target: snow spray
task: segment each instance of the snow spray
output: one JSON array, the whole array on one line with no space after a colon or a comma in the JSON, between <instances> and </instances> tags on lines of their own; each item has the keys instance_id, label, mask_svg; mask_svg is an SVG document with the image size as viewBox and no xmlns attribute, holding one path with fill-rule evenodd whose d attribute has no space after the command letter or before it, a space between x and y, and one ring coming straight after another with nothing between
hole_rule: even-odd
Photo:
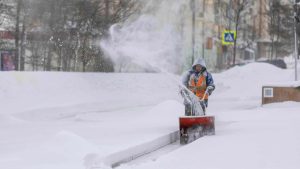
<instances>
[{"instance_id":1,"label":"snow spray","mask_svg":"<svg viewBox=\"0 0 300 169\"><path fill-rule=\"evenodd\" d=\"M109 31L109 37L101 41L101 47L105 53L107 55L112 59L115 65L115 72L161 72L165 71L174 73L178 73L182 72L183 62L184 64L183 49L183 22L187 21L184 11L188 9L189 5L188 1L184 0L145 0L141 14L137 16L130 17L125 23L112 25Z\"/></svg>"},{"instance_id":2,"label":"snow spray","mask_svg":"<svg viewBox=\"0 0 300 169\"><path fill-rule=\"evenodd\" d=\"M190 16L186 16L184 11L189 9L189 1L183 0L145 0L144 8L141 15L135 19L128 18L128 21L122 24L116 24L111 27L109 31L110 35L107 39L101 41L101 46L104 51L115 63L115 68L117 72L129 72L140 71L144 72L151 71L160 72L164 73L179 85L180 91L184 90L189 93L195 109L200 109L199 99L178 80L178 76L175 77L174 73L180 73L184 62L183 52L184 38L183 34L185 34L183 29L184 21Z\"/></svg>"}]
</instances>

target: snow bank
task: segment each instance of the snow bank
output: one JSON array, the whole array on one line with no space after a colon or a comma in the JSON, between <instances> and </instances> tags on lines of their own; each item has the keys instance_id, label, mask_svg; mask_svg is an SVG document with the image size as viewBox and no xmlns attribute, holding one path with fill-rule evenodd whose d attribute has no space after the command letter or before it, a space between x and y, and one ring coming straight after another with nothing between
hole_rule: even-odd
<instances>
[{"instance_id":1,"label":"snow bank","mask_svg":"<svg viewBox=\"0 0 300 169\"><path fill-rule=\"evenodd\" d=\"M59 159L64 157L67 158L71 156L76 156L79 158L83 157L86 154L93 151L97 150L97 147L85 139L74 133L69 131L60 131L44 145L45 150L56 154L55 157Z\"/></svg>"},{"instance_id":2,"label":"snow bank","mask_svg":"<svg viewBox=\"0 0 300 169\"><path fill-rule=\"evenodd\" d=\"M165 74L123 74L101 73L66 73L44 72L0 72L0 90L1 114L6 113L25 112L23 111L38 110L32 114L40 114L44 108L51 109L59 108L62 109L67 109L71 106L77 105L77 108L84 107L90 107L90 111L97 109L94 107L102 107L102 110L124 108L132 106L144 106L157 104L162 101L175 98L179 98L178 91L178 86L174 85L174 81ZM64 114L60 116L69 116L73 113L67 113L63 110ZM60 115L51 115L51 118L59 118ZM80 111L87 111L85 108ZM88 104L88 106L83 105Z\"/></svg>"},{"instance_id":3,"label":"snow bank","mask_svg":"<svg viewBox=\"0 0 300 169\"><path fill-rule=\"evenodd\" d=\"M83 161L82 158L87 154L95 151L99 151L98 147L82 137L70 131L59 131L46 141L41 143L36 143L36 146L29 150L25 150L25 152L22 148L19 155L21 159L16 162L24 168L30 167L35 169L42 168L51 168L64 169L68 167L76 169L81 169L83 165Z\"/></svg>"},{"instance_id":4,"label":"snow bank","mask_svg":"<svg viewBox=\"0 0 300 169\"><path fill-rule=\"evenodd\" d=\"M12 116L8 115L0 114L0 125L6 123L14 123L23 122L23 121Z\"/></svg>"},{"instance_id":5,"label":"snow bank","mask_svg":"<svg viewBox=\"0 0 300 169\"><path fill-rule=\"evenodd\" d=\"M262 87L266 84L273 84L286 82L293 81L294 77L294 73L293 70L287 69L281 69L277 67L270 64L264 63L252 63L242 66L236 66L222 73L217 74L213 74L214 79L216 84L216 90L212 96L210 100L211 104L210 109L213 109L214 113L214 108L218 106L213 103L216 103L224 109L237 109L254 108L261 104L261 95Z\"/></svg>"}]
</instances>

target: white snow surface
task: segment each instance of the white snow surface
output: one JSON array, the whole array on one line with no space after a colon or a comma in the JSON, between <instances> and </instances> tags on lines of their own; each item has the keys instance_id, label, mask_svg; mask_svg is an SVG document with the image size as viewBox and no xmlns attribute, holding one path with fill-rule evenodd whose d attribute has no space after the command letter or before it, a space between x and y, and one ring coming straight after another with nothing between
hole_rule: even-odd
<instances>
[{"instance_id":1,"label":"white snow surface","mask_svg":"<svg viewBox=\"0 0 300 169\"><path fill-rule=\"evenodd\" d=\"M276 87L295 87L293 88L298 87L300 87L300 80L296 81L294 81L284 82L278 83L266 84L263 86Z\"/></svg>"},{"instance_id":2,"label":"white snow surface","mask_svg":"<svg viewBox=\"0 0 300 169\"><path fill-rule=\"evenodd\" d=\"M178 84L166 74L126 74L92 73L6 72L0 72L0 167L7 169L82 169L90 167L94 159L101 159L113 153L147 142L178 129L178 117L184 113L184 108L178 92ZM286 102L261 106L261 87L265 84L280 83L294 80L293 70L284 70L265 63L255 63L236 67L219 74L213 74L216 86L216 90L210 98L208 114L216 116L216 135L204 137L188 145L183 146L160 157L154 161L146 161L142 163L120 165L120 169L150 169L154 168L165 169L253 169L296 169L300 168L300 103L292 102ZM101 168L109 168L107 165Z\"/></svg>"}]
</instances>

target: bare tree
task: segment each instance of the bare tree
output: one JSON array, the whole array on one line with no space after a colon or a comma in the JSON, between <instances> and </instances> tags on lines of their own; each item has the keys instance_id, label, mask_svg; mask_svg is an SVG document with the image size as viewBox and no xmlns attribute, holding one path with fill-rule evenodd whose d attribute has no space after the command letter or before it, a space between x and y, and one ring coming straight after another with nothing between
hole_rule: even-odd
<instances>
[{"instance_id":1,"label":"bare tree","mask_svg":"<svg viewBox=\"0 0 300 169\"><path fill-rule=\"evenodd\" d=\"M5 29L7 29L7 21L11 19L10 17L11 17L13 7L12 6L7 4L4 0L0 0L0 26ZM5 49L5 47L9 45L10 47L10 43L1 38L0 39L0 47L1 49ZM11 37L11 34L10 35Z\"/></svg>"},{"instance_id":2,"label":"bare tree","mask_svg":"<svg viewBox=\"0 0 300 169\"><path fill-rule=\"evenodd\" d=\"M92 0L94 1L78 0L14 0L13 10L9 15L13 17L12 23L15 23L14 30L16 59L14 60L17 70L25 70L25 64L30 66L34 70L45 70L49 71L53 70L62 71L114 71L113 65L109 58L105 58L99 44L100 39L107 35L108 30L114 23L122 22L138 10L138 0ZM2 1L0 0L0 13L2 10ZM25 56L26 49L31 56Z\"/></svg>"},{"instance_id":3,"label":"bare tree","mask_svg":"<svg viewBox=\"0 0 300 169\"><path fill-rule=\"evenodd\" d=\"M239 29L241 23L241 20L243 16L243 13L246 8L249 4L249 0L234 0L233 6L234 18L234 28L236 32L237 36L239 32ZM237 39L239 38L238 36L234 39L233 57L233 65L235 65L236 57L237 43Z\"/></svg>"},{"instance_id":4,"label":"bare tree","mask_svg":"<svg viewBox=\"0 0 300 169\"><path fill-rule=\"evenodd\" d=\"M292 52L292 41L289 39L293 39L293 33L294 29L293 22L293 11L291 6L286 4L281 4L281 0L272 0L274 1L270 1L270 10L268 11L269 21L269 31L271 43L271 59L273 59L275 53L275 59L276 57L277 59L278 55L283 55L283 56Z\"/></svg>"},{"instance_id":5,"label":"bare tree","mask_svg":"<svg viewBox=\"0 0 300 169\"><path fill-rule=\"evenodd\" d=\"M215 9L219 17L217 21L218 23L219 24L224 25L225 29L230 30L234 30L236 33L236 38L234 39L234 43L233 47L229 46L222 46L223 52L224 52L219 61L219 67L222 67L222 62L227 62L227 66L231 66L231 64L235 65L236 63L237 48L238 46L237 41L238 43L238 39L244 42L240 44L240 47L241 51L252 46L253 44L254 38L252 37L253 33L253 29L252 25L246 22L246 21L251 14L247 13L250 6L249 0L232 0L226 1L218 0L214 2L216 7ZM217 36L221 37L221 30L219 30L219 35ZM229 53L233 53L230 56Z\"/></svg>"}]
</instances>

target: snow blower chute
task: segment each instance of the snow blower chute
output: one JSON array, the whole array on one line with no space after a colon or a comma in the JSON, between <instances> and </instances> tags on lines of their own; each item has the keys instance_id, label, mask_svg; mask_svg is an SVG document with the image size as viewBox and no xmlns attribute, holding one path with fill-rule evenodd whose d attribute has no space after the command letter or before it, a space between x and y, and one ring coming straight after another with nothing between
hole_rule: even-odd
<instances>
[{"instance_id":1,"label":"snow blower chute","mask_svg":"<svg viewBox=\"0 0 300 169\"><path fill-rule=\"evenodd\" d=\"M180 144L187 144L205 135L214 135L215 133L215 127L214 123L215 119L214 116L207 116L206 113L206 107L204 99L206 94L208 94L206 90L204 97L200 100L194 93L190 91L186 88L181 87L180 93L184 99L185 109L185 116L183 116L179 118L180 138Z\"/></svg>"}]
</instances>

